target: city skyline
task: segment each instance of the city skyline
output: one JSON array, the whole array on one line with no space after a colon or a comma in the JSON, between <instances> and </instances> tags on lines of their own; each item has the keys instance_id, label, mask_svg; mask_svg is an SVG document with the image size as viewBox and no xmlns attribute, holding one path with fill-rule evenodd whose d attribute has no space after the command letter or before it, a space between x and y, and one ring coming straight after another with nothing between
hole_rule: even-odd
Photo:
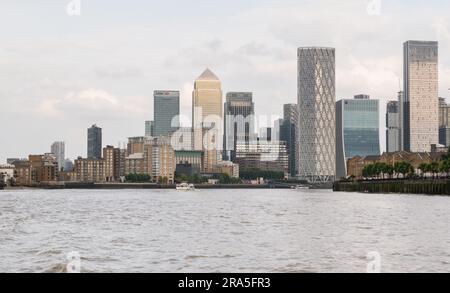
<instances>
[{"instance_id":1,"label":"city skyline","mask_svg":"<svg viewBox=\"0 0 450 293\"><path fill-rule=\"evenodd\" d=\"M182 120L186 121L186 115L180 113L179 106L180 108L180 102L179 91L170 91L154 90L153 101L155 111L153 115L158 120L164 121L164 127L160 126L159 128L164 128L161 133L153 133L153 128L156 121L145 121L145 136L153 136L157 137L161 135L166 135L178 129L183 129L184 124L178 123ZM208 117L209 120L212 117L220 116L223 120L220 124L220 128L223 128L223 123L226 118L220 112L226 111L227 103L225 103L222 109L220 101L223 95L221 82L217 76L208 68L195 80L192 96L192 110L194 114L195 104L199 94L199 90L204 92L203 103L207 103L207 108L211 113L199 113L203 116L202 120ZM103 148L102 139L102 129L98 128L95 123L91 128L88 129L88 147L87 149L88 153L87 158L101 158L101 149ZM389 128L387 123L380 121L380 113L384 112L378 110L378 117L379 135L378 139L379 143L378 150L385 149L382 151L388 151L388 147L383 145L383 140L388 143ZM267 124L267 129L270 130L281 131L281 128L277 130L274 128L282 127L283 119L274 119L274 116L270 117L270 121L264 122L256 114L254 117L254 123L262 123L261 125ZM91 146L92 142L91 143L94 127L100 130L99 138L100 142L95 144L95 151L98 155L88 154L94 152ZM437 47L437 42L429 41L413 41L409 40L404 43L404 53L406 54L408 44L415 44L426 45L430 44ZM408 104L404 102L403 90L398 95L396 103L401 107ZM318 50L329 49L333 50L333 56L336 48L314 47L301 48L301 47L297 50L311 50L309 49ZM360 94L358 95L354 95L354 100L366 100L370 99L370 95L364 94ZM349 99L335 97L336 105L345 101L349 101ZM228 92L226 95L228 101L228 95L233 94L248 94L253 95L252 92L245 93L233 92ZM439 105L446 103L446 99L439 97ZM407 63L406 55L404 55L404 67L407 68ZM120 148L126 142L119 142L117 146ZM395 102L391 100L386 103L388 109L390 104ZM213 100L217 98L217 94L220 99L217 103ZM386 133L381 132L380 130L386 127ZM435 136L439 136L441 132L437 130ZM71 160L71 158L67 156L61 159L66 159ZM404 121L402 126L406 128L406 121ZM432 121L441 119L436 116ZM436 86L440 80L436 77ZM437 113L438 107L434 107L434 111ZM364 157L365 155L361 153L356 155ZM434 61L436 64L433 66L437 68L438 62ZM262 118L267 120L267 118L264 114ZM399 112L403 112L406 110L399 109ZM80 154L73 158L80 158ZM379 105L379 99L375 100ZM262 127L259 129L266 129L266 127ZM167 101L163 101L162 99L168 99ZM406 81L406 72L404 78ZM338 121L335 121L337 127ZM60 143L65 144L62 140ZM430 97L434 97L433 93ZM388 110L384 113L388 114ZM152 131L152 135L148 134ZM262 135L262 131L258 134ZM334 88L337 85L333 84ZM169 125L175 123L173 126ZM289 105L288 103L283 106ZM200 87L206 87L203 89ZM218 106L214 106L216 103ZM165 115L169 113L169 116ZM205 128L208 128L207 124ZM347 158L354 157L351 156Z\"/></svg>"},{"instance_id":2,"label":"city skyline","mask_svg":"<svg viewBox=\"0 0 450 293\"><path fill-rule=\"evenodd\" d=\"M273 107L269 101L276 100L279 105L296 102L296 48L305 45L322 45L335 47L337 54L337 100L350 97L359 92L365 92L380 99L380 120L383 121L386 101L395 99L402 79L402 43L407 40L438 40L440 47L440 96L448 98L449 78L449 24L445 17L446 3L430 1L405 11L406 2L391 3L384 0L380 15L368 15L364 1L350 1L338 6L330 1L307 2L303 1L276 1L277 7L273 7L274 1L250 1L246 3L235 3L240 9L214 8L212 4L203 5L179 3L171 10L181 26L167 20L168 28L164 35L151 29L153 21L161 21L161 17L148 21L145 11L163 11L174 5L152 3L127 5L127 10L135 13L135 19L121 18L119 12L122 4L114 4L108 12L103 10L104 1L85 2L80 17L71 17L66 14L64 5L54 5L47 3L31 4L28 9L11 1L5 5L0 22L7 27L5 43L0 49L4 62L0 69L4 82L0 91L0 100L9 107L0 108L2 122L15 121L15 129L5 129L2 134L0 160L4 162L8 157L25 156L30 153L45 153L53 140L65 140L67 157L74 159L85 152L85 129L95 122L104 128L104 144L116 145L130 135L138 135L143 132L143 121L152 119L153 106L152 91L159 88L172 88L180 91L181 113L189 118L193 81L198 73L208 66L222 78L223 92L236 91L250 91L254 93L255 111L258 115L282 115L280 107ZM212 15L203 20L211 27L201 26L197 23L185 25L194 18L207 12ZM317 27L309 32L293 32L291 28L317 23ZM161 37L155 50L152 41L142 42L136 37L145 34L153 41ZM217 17L234 20L219 27L215 24ZM327 24L349 17L352 21L344 21L334 28ZM50 20L52 28L38 21L44 16ZM10 147L5 140L12 137L18 144ZM397 29L386 35L386 27L392 27L394 22ZM27 36L18 33L26 29L31 31ZM321 12L325 4L330 14ZM381 146L384 151L385 142L382 135ZM194 33L200 30L204 32L201 36ZM359 21L359 26L355 29L354 21ZM31 138L20 133L31 133ZM186 10L193 13L189 16L185 15ZM218 38L217 29L223 32ZM436 10L438 4L445 7ZM41 129L53 129L43 133ZM265 18L269 10L271 17ZM117 32L119 38L110 32Z\"/></svg>"}]
</instances>

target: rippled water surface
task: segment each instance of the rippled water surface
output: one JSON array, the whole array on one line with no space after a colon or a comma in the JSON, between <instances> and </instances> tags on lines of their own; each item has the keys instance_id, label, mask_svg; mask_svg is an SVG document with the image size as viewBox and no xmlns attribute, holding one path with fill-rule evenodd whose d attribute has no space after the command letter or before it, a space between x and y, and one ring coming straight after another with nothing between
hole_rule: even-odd
<instances>
[{"instance_id":1,"label":"rippled water surface","mask_svg":"<svg viewBox=\"0 0 450 293\"><path fill-rule=\"evenodd\" d=\"M366 272L368 252L377 251L381 257L382 272L450 272L450 198L403 195L376 195L337 193L329 191L268 190L204 190L192 192L136 190L106 191L62 190L55 191L22 190L18 191L0 191L0 272L57 272L65 270L67 254L73 251L80 252L82 272Z\"/></svg>"}]
</instances>

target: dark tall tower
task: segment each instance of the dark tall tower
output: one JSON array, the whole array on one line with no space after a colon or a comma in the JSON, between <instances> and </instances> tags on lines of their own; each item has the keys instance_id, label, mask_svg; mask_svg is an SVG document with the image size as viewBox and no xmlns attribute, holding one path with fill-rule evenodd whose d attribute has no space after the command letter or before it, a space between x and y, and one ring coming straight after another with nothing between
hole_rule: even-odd
<instances>
[{"instance_id":1,"label":"dark tall tower","mask_svg":"<svg viewBox=\"0 0 450 293\"><path fill-rule=\"evenodd\" d=\"M299 117L298 106L297 104L285 104L284 107L283 123L281 124L280 131L280 140L286 142L286 146L289 158L289 173L291 177L296 177L298 173L298 146L297 142L298 134L298 121Z\"/></svg>"},{"instance_id":2,"label":"dark tall tower","mask_svg":"<svg viewBox=\"0 0 450 293\"><path fill-rule=\"evenodd\" d=\"M90 158L97 159L101 159L102 157L102 129L98 127L94 124L91 128L88 129L88 138L87 145L88 143L87 149L88 149L87 153L87 157Z\"/></svg>"},{"instance_id":3,"label":"dark tall tower","mask_svg":"<svg viewBox=\"0 0 450 293\"><path fill-rule=\"evenodd\" d=\"M248 143L254 134L254 104L252 100L252 93L248 92L231 92L227 93L226 100L224 107L224 160L234 160L235 149L238 142L244 141Z\"/></svg>"}]
</instances>

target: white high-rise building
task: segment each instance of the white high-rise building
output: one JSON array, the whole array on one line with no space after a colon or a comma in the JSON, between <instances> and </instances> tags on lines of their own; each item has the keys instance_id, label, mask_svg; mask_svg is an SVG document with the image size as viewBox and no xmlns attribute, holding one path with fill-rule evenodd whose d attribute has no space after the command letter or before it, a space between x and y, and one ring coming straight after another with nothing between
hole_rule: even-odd
<instances>
[{"instance_id":1,"label":"white high-rise building","mask_svg":"<svg viewBox=\"0 0 450 293\"><path fill-rule=\"evenodd\" d=\"M335 130L336 126L335 107L335 48L307 47L298 49L298 95L299 117L299 164L298 168L299 176L312 182L329 182L335 180L336 153Z\"/></svg>"},{"instance_id":2,"label":"white high-rise building","mask_svg":"<svg viewBox=\"0 0 450 293\"><path fill-rule=\"evenodd\" d=\"M404 77L403 122L403 144L404 150L412 152L431 152L431 145L439 143L439 108L438 85L438 42L420 41L409 41L404 44Z\"/></svg>"},{"instance_id":3,"label":"white high-rise building","mask_svg":"<svg viewBox=\"0 0 450 293\"><path fill-rule=\"evenodd\" d=\"M65 142L61 141L59 142L54 142L51 146L51 152L56 158L58 165L58 169L60 170L65 167Z\"/></svg>"}]
</instances>

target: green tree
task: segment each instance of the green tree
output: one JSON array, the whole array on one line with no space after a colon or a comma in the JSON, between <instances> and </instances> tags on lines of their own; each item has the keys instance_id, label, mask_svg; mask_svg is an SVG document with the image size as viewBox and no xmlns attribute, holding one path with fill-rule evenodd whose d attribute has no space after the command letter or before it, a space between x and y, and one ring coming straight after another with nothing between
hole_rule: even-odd
<instances>
[{"instance_id":1,"label":"green tree","mask_svg":"<svg viewBox=\"0 0 450 293\"><path fill-rule=\"evenodd\" d=\"M372 164L365 166L363 170L363 177L367 178L368 179L373 179L373 178L375 174L375 166Z\"/></svg>"},{"instance_id":2,"label":"green tree","mask_svg":"<svg viewBox=\"0 0 450 293\"><path fill-rule=\"evenodd\" d=\"M448 160L443 160L442 162L441 160L440 166L439 168L441 173L445 174L445 177L449 178L448 177L448 176L450 168L450 161Z\"/></svg>"},{"instance_id":3,"label":"green tree","mask_svg":"<svg viewBox=\"0 0 450 293\"><path fill-rule=\"evenodd\" d=\"M424 178L426 174L427 173L429 168L427 163L424 163L420 164L418 168L421 172L421 177Z\"/></svg>"},{"instance_id":4,"label":"green tree","mask_svg":"<svg viewBox=\"0 0 450 293\"><path fill-rule=\"evenodd\" d=\"M257 169L253 169L251 170L245 171L241 171L240 174L240 178L246 180L255 180L259 178L262 178L272 180L284 180L284 172L270 171L266 171Z\"/></svg>"},{"instance_id":5,"label":"green tree","mask_svg":"<svg viewBox=\"0 0 450 293\"><path fill-rule=\"evenodd\" d=\"M413 175L414 173L414 169L412 165L410 163L402 161L403 162L396 162L394 165L394 169L397 174L402 174L403 178L407 178Z\"/></svg>"},{"instance_id":6,"label":"green tree","mask_svg":"<svg viewBox=\"0 0 450 293\"><path fill-rule=\"evenodd\" d=\"M389 179L392 179L393 176L395 171L394 172L394 167L391 165L386 164L384 172L386 174L389 176Z\"/></svg>"},{"instance_id":7,"label":"green tree","mask_svg":"<svg viewBox=\"0 0 450 293\"><path fill-rule=\"evenodd\" d=\"M433 179L436 178L436 177L439 172L439 163L435 161L434 161L430 164L429 165L429 170L433 175Z\"/></svg>"},{"instance_id":8,"label":"green tree","mask_svg":"<svg viewBox=\"0 0 450 293\"><path fill-rule=\"evenodd\" d=\"M127 182L138 183L149 182L151 178L150 177L148 174L139 174L133 173L125 176L125 178Z\"/></svg>"}]
</instances>

